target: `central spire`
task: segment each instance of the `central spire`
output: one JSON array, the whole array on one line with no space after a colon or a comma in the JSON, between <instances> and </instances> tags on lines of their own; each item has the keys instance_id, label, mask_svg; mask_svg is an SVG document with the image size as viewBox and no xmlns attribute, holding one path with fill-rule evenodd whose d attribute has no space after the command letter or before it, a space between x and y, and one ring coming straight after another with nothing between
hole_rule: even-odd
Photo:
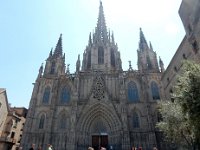
<instances>
[{"instance_id":1,"label":"central spire","mask_svg":"<svg viewBox=\"0 0 200 150\"><path fill-rule=\"evenodd\" d=\"M102 41L104 43L108 42L107 28L106 26L104 14L103 8L102 1L100 1L99 12L98 20L97 22L97 26L95 30L95 39L96 41L94 42L98 42Z\"/></svg>"},{"instance_id":2,"label":"central spire","mask_svg":"<svg viewBox=\"0 0 200 150\"><path fill-rule=\"evenodd\" d=\"M145 37L141 28L140 29L140 37L139 46L140 50L144 50L144 49L148 48L148 45L146 41Z\"/></svg>"}]
</instances>

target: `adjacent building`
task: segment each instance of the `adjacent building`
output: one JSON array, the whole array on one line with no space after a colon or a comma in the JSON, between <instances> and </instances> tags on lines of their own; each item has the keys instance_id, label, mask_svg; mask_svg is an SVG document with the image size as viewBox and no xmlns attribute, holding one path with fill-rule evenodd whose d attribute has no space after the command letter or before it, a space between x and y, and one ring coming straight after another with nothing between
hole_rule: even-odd
<instances>
[{"instance_id":1,"label":"adjacent building","mask_svg":"<svg viewBox=\"0 0 200 150\"><path fill-rule=\"evenodd\" d=\"M198 0L183 0L179 9L179 14L181 19L183 23L184 28L186 32L186 34L176 52L168 66L162 77L162 81L166 99L169 100L171 99L171 95L173 92L173 87L175 84L177 80L177 75L181 74L181 68L183 64L184 60L192 60L198 63L200 62L200 14L200 1Z\"/></svg>"},{"instance_id":2,"label":"adjacent building","mask_svg":"<svg viewBox=\"0 0 200 150\"><path fill-rule=\"evenodd\" d=\"M25 108L13 108L9 106L7 97L6 90L1 88L0 91L0 149L3 150L15 150L19 147L21 139L26 116L27 112L27 109Z\"/></svg>"}]
</instances>

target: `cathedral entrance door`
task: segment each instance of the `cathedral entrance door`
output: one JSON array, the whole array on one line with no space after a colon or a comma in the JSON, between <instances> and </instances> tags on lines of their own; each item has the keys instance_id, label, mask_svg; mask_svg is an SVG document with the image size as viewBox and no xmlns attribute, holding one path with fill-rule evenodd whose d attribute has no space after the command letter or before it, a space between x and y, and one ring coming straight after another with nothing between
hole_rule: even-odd
<instances>
[{"instance_id":1,"label":"cathedral entrance door","mask_svg":"<svg viewBox=\"0 0 200 150\"><path fill-rule=\"evenodd\" d=\"M108 135L93 135L92 138L92 146L94 149L95 150L100 150L101 147L103 147L107 148L108 146Z\"/></svg>"}]
</instances>

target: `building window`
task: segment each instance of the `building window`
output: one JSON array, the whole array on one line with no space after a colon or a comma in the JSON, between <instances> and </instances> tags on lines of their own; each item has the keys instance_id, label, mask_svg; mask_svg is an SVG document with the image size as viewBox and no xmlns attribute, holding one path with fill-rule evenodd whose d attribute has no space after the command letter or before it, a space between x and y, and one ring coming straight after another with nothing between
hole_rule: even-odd
<instances>
[{"instance_id":1,"label":"building window","mask_svg":"<svg viewBox=\"0 0 200 150\"><path fill-rule=\"evenodd\" d=\"M133 128L139 128L140 127L139 118L138 114L135 112L133 114Z\"/></svg>"},{"instance_id":2,"label":"building window","mask_svg":"<svg viewBox=\"0 0 200 150\"><path fill-rule=\"evenodd\" d=\"M56 66L55 62L52 62L51 67L50 74L54 74L55 72Z\"/></svg>"},{"instance_id":3,"label":"building window","mask_svg":"<svg viewBox=\"0 0 200 150\"><path fill-rule=\"evenodd\" d=\"M128 83L128 100L131 102L138 102L139 100L139 96L137 87L136 83L131 81L131 82Z\"/></svg>"},{"instance_id":4,"label":"building window","mask_svg":"<svg viewBox=\"0 0 200 150\"><path fill-rule=\"evenodd\" d=\"M111 53L110 58L111 56L110 60L111 58L111 66L114 67L115 67L115 60L114 49L111 49Z\"/></svg>"},{"instance_id":5,"label":"building window","mask_svg":"<svg viewBox=\"0 0 200 150\"><path fill-rule=\"evenodd\" d=\"M15 135L15 132L11 132L11 138L13 139Z\"/></svg>"},{"instance_id":6,"label":"building window","mask_svg":"<svg viewBox=\"0 0 200 150\"><path fill-rule=\"evenodd\" d=\"M65 129L66 128L67 120L66 116L63 114L60 119L60 129Z\"/></svg>"},{"instance_id":7,"label":"building window","mask_svg":"<svg viewBox=\"0 0 200 150\"><path fill-rule=\"evenodd\" d=\"M46 87L43 95L43 101L42 99L43 104L48 104L49 103L50 93L50 87Z\"/></svg>"},{"instance_id":8,"label":"building window","mask_svg":"<svg viewBox=\"0 0 200 150\"><path fill-rule=\"evenodd\" d=\"M176 66L174 68L175 73L176 72L178 71L178 70Z\"/></svg>"},{"instance_id":9,"label":"building window","mask_svg":"<svg viewBox=\"0 0 200 150\"><path fill-rule=\"evenodd\" d=\"M192 44L193 50L195 54L197 53L198 49L198 45L196 41L196 39Z\"/></svg>"},{"instance_id":10,"label":"building window","mask_svg":"<svg viewBox=\"0 0 200 150\"><path fill-rule=\"evenodd\" d=\"M45 119L45 115L43 115L45 114L41 115L39 123L39 129L43 129L44 127Z\"/></svg>"},{"instance_id":11,"label":"building window","mask_svg":"<svg viewBox=\"0 0 200 150\"><path fill-rule=\"evenodd\" d=\"M98 64L104 64L104 50L102 46L98 48Z\"/></svg>"},{"instance_id":12,"label":"building window","mask_svg":"<svg viewBox=\"0 0 200 150\"><path fill-rule=\"evenodd\" d=\"M91 66L91 50L90 52L89 50L88 55L87 68L90 68Z\"/></svg>"},{"instance_id":13,"label":"building window","mask_svg":"<svg viewBox=\"0 0 200 150\"><path fill-rule=\"evenodd\" d=\"M151 84L151 89L153 101L154 100L160 99L160 96L158 87L155 81L152 81Z\"/></svg>"},{"instance_id":14,"label":"building window","mask_svg":"<svg viewBox=\"0 0 200 150\"><path fill-rule=\"evenodd\" d=\"M149 70L153 68L151 62L150 57L148 56L146 57L147 63L147 69L149 69Z\"/></svg>"},{"instance_id":15,"label":"building window","mask_svg":"<svg viewBox=\"0 0 200 150\"><path fill-rule=\"evenodd\" d=\"M183 55L183 59L187 59L186 55L184 53Z\"/></svg>"},{"instance_id":16,"label":"building window","mask_svg":"<svg viewBox=\"0 0 200 150\"><path fill-rule=\"evenodd\" d=\"M60 95L60 101L61 103L65 103L69 102L70 98L70 94L69 90L65 87L63 88L62 89Z\"/></svg>"}]
</instances>

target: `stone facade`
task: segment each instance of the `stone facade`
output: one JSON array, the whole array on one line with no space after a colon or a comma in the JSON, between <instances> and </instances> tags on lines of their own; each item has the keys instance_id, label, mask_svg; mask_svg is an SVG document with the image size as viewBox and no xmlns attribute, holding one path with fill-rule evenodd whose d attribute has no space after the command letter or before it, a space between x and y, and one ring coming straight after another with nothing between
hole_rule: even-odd
<instances>
[{"instance_id":1,"label":"stone facade","mask_svg":"<svg viewBox=\"0 0 200 150\"><path fill-rule=\"evenodd\" d=\"M114 39L114 35L107 31L104 15L102 3L100 2L98 19L94 34L89 34L89 41L83 54L82 66L78 55L76 66L76 70L74 74L69 73L69 69L65 67L65 56L62 49L62 34L60 37L54 51L50 51L49 56L46 61L45 67L40 67L38 76L35 82L30 102L29 109L22 139L22 145L24 149L29 148L33 142L37 148L40 144L44 150L49 142L56 150L85 150L88 146L92 146L97 149L101 146L117 150L130 150L132 146L141 146L145 149L150 150L154 146L163 147L160 134L155 128L155 124L158 120L157 103L164 95L162 88L161 79L164 70L164 66L161 58L158 63L157 57L151 45L148 45L141 29L140 30L140 38L138 50L138 70L133 70L130 62L128 71L122 70L122 63L118 47Z\"/></svg>"},{"instance_id":2,"label":"stone facade","mask_svg":"<svg viewBox=\"0 0 200 150\"><path fill-rule=\"evenodd\" d=\"M8 107L8 103L6 91L5 89L0 88L0 115L1 113L0 118L0 138L3 132L3 128L6 120L6 118L8 114L9 109Z\"/></svg>"},{"instance_id":3,"label":"stone facade","mask_svg":"<svg viewBox=\"0 0 200 150\"><path fill-rule=\"evenodd\" d=\"M186 34L176 52L167 68L162 77L163 88L165 92L165 99L169 100L171 99L171 95L173 92L173 87L175 84L177 80L178 75L181 74L181 68L184 60L192 60L198 63L200 62L200 34L200 16L199 18L200 10L200 1L198 0L193 0L187 1L189 0L183 0L180 7L179 12L180 17L183 23Z\"/></svg>"},{"instance_id":4,"label":"stone facade","mask_svg":"<svg viewBox=\"0 0 200 150\"><path fill-rule=\"evenodd\" d=\"M23 130L23 126L25 122L25 117L27 113L27 109L25 108L10 108L7 97L6 90L4 89L0 89L0 129L0 149L3 150L15 150L19 147L22 135Z\"/></svg>"}]
</instances>

